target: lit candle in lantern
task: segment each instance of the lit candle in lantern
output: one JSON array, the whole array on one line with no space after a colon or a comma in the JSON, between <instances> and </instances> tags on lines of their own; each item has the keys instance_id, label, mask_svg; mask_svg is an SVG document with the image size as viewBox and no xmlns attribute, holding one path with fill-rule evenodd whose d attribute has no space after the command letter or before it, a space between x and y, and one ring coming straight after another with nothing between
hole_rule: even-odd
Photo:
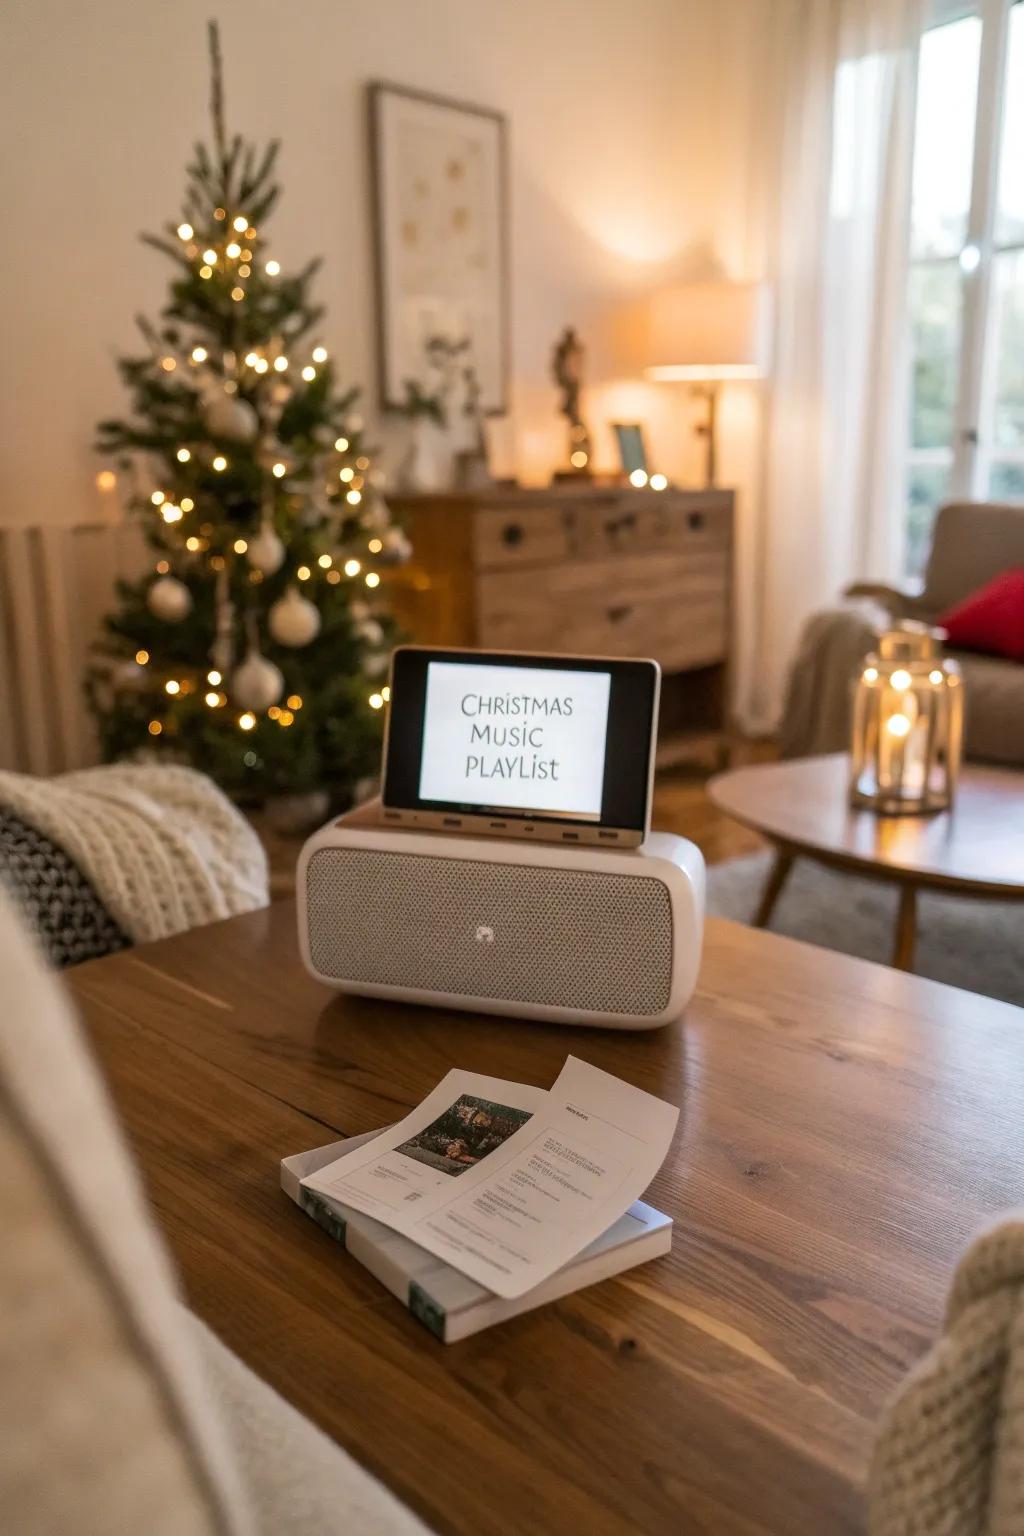
<instances>
[{"instance_id":1,"label":"lit candle in lantern","mask_svg":"<svg viewBox=\"0 0 1024 1536\"><path fill-rule=\"evenodd\" d=\"M960 759L962 727L962 687L957 663L942 660L940 646L945 633L909 622L880 638L879 655L868 656L859 675L855 701L851 760L851 795L854 803L889 812L919 812L947 808L951 801Z\"/></svg>"}]
</instances>

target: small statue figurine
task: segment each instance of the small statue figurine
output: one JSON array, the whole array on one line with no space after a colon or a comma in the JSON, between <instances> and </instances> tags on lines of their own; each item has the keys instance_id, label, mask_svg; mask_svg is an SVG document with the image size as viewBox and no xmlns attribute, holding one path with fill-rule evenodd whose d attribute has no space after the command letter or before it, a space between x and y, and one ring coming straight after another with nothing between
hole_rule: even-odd
<instances>
[{"instance_id":1,"label":"small statue figurine","mask_svg":"<svg viewBox=\"0 0 1024 1536\"><path fill-rule=\"evenodd\" d=\"M573 327L567 327L560 338L552 356L552 375L562 394L560 409L567 419L569 426L569 461L571 468L563 474L568 478L590 475L591 440L580 413L579 402L583 371L584 349Z\"/></svg>"}]
</instances>

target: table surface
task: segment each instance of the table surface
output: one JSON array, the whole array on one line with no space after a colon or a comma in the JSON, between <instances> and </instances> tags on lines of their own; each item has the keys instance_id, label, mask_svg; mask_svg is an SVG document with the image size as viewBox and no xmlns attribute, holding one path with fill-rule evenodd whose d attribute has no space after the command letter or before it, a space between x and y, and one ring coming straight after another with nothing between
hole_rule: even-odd
<instances>
[{"instance_id":1,"label":"table surface","mask_svg":"<svg viewBox=\"0 0 1024 1536\"><path fill-rule=\"evenodd\" d=\"M746 767L718 775L707 786L714 804L722 811L792 851L799 851L849 868L921 885L992 896L1024 895L1024 772L970 764L963 770L954 808L949 814L885 816L850 807L848 799L849 760L845 753Z\"/></svg>"},{"instance_id":2,"label":"table surface","mask_svg":"<svg viewBox=\"0 0 1024 1536\"><path fill-rule=\"evenodd\" d=\"M709 922L699 988L682 1024L644 1035L528 1024L340 997L301 971L291 902L84 965L68 973L195 1310L258 1372L374 1471L440 1532L566 1533L830 1536L863 1530L862 1488L874 1423L887 1393L936 1334L953 1263L979 1221L1024 1200L1024 1012L995 1001L725 922ZM672 1254L451 1347L440 1344L279 1191L280 1157L391 1122L420 1100L451 1065L548 1086L570 1051L682 1107L675 1143L648 1197L676 1221Z\"/></svg>"}]
</instances>

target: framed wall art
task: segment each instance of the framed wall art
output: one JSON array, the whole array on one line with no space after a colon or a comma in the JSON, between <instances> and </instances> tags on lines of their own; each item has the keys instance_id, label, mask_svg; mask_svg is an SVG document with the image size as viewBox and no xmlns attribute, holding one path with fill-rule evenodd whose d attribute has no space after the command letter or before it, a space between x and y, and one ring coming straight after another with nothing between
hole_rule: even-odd
<instances>
[{"instance_id":1,"label":"framed wall art","mask_svg":"<svg viewBox=\"0 0 1024 1536\"><path fill-rule=\"evenodd\" d=\"M469 355L480 386L480 410L486 415L507 410L509 365L506 119L500 113L377 81L369 86L370 135L376 257L379 391L382 408L404 407L408 380L423 380L427 342L438 336L451 341L470 340Z\"/></svg>"}]
</instances>

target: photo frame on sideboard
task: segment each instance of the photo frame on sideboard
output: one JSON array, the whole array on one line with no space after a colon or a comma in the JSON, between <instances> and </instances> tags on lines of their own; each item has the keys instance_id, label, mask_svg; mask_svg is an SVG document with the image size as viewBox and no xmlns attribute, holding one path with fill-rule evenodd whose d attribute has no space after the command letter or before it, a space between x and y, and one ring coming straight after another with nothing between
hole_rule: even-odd
<instances>
[{"instance_id":1,"label":"photo frame on sideboard","mask_svg":"<svg viewBox=\"0 0 1024 1536\"><path fill-rule=\"evenodd\" d=\"M483 414L504 413L508 407L510 355L508 260L507 123L502 113L384 82L372 82L368 89L376 279L379 400L383 409L400 409L405 405L407 380L423 380L426 342L439 335L456 342L467 336L480 387L480 409Z\"/></svg>"},{"instance_id":2,"label":"photo frame on sideboard","mask_svg":"<svg viewBox=\"0 0 1024 1536\"><path fill-rule=\"evenodd\" d=\"M612 423L612 428L615 435L620 459L621 471L627 478L637 470L643 471L645 475L649 472L647 453L642 424L638 423Z\"/></svg>"}]
</instances>

